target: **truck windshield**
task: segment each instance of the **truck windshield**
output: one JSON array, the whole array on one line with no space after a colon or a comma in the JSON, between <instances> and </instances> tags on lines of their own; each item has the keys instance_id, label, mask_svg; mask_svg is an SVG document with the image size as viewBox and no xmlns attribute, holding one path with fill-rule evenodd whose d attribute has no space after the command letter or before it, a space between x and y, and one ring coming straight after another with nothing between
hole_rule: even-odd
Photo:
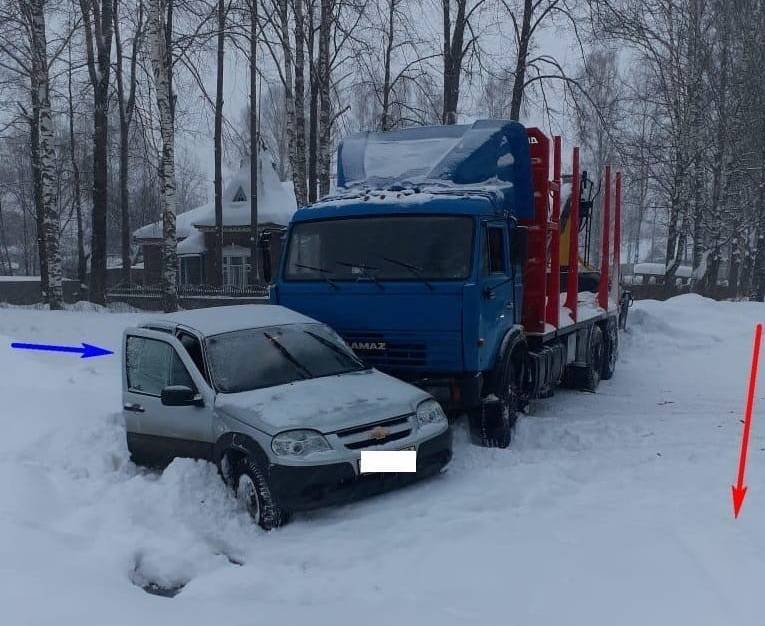
<instances>
[{"instance_id":1,"label":"truck windshield","mask_svg":"<svg viewBox=\"0 0 765 626\"><path fill-rule=\"evenodd\" d=\"M214 387L221 393L234 393L285 384L301 380L333 375L365 369L363 364L332 330L321 324L299 324L236 331L213 336L206 340L207 353Z\"/></svg>"},{"instance_id":2,"label":"truck windshield","mask_svg":"<svg viewBox=\"0 0 765 626\"><path fill-rule=\"evenodd\" d=\"M465 279L470 275L473 234L473 219L468 216L427 216L419 215L349 218L304 222L296 224L292 228L285 274L285 280L341 281L370 279L379 281L388 280L428 281Z\"/></svg>"}]
</instances>

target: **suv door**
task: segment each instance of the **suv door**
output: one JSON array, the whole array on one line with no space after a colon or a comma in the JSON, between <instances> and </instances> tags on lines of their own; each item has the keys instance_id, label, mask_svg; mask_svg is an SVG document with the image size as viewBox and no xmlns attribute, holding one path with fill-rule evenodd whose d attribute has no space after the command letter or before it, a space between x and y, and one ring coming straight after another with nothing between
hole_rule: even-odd
<instances>
[{"instance_id":1,"label":"suv door","mask_svg":"<svg viewBox=\"0 0 765 626\"><path fill-rule=\"evenodd\" d=\"M492 366L497 342L504 334L505 329L513 324L512 300L513 288L510 272L508 237L507 225L501 221L489 221L482 224L481 241L481 269L480 282L482 294L481 307L480 336L484 341L485 349L481 351L480 369L486 369Z\"/></svg>"},{"instance_id":2,"label":"suv door","mask_svg":"<svg viewBox=\"0 0 765 626\"><path fill-rule=\"evenodd\" d=\"M151 465L167 465L174 457L211 458L213 445L212 423L214 394L179 341L169 333L139 328L130 328L125 331L123 338L123 411L125 418L128 446L135 461ZM166 406L161 401L162 388L173 385L183 385L191 388L196 393L198 405L182 406Z\"/></svg>"}]
</instances>

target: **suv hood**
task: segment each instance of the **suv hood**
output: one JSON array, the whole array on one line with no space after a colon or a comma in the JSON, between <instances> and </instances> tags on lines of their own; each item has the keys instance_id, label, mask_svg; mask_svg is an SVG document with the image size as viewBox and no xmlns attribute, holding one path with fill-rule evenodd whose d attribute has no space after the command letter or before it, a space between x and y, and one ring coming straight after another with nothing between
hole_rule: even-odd
<instances>
[{"instance_id":1,"label":"suv hood","mask_svg":"<svg viewBox=\"0 0 765 626\"><path fill-rule=\"evenodd\" d=\"M376 370L368 370L301 381L283 385L233 394L219 394L216 400L216 409L271 435L285 430L302 428L313 429L325 434L346 428L364 425L415 411L418 403L429 398L428 393Z\"/></svg>"}]
</instances>

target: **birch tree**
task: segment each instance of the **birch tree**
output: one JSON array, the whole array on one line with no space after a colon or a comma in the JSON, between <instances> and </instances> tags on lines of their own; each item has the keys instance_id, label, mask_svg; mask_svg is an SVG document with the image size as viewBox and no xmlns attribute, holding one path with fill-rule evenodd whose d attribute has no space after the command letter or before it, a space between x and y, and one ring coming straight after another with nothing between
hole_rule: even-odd
<instances>
[{"instance_id":1,"label":"birch tree","mask_svg":"<svg viewBox=\"0 0 765 626\"><path fill-rule=\"evenodd\" d=\"M169 312L177 310L177 281L176 202L174 147L174 121L171 85L172 65L167 45L166 0L150 0L147 33L151 49L151 62L153 73L162 144L160 164L161 199L163 230L162 279L164 311Z\"/></svg>"},{"instance_id":2,"label":"birch tree","mask_svg":"<svg viewBox=\"0 0 765 626\"><path fill-rule=\"evenodd\" d=\"M49 78L45 10L45 0L30 0L29 8L31 29L30 34L30 45L32 61L32 89L37 95L39 146L40 185L42 197L44 241L48 288L47 300L51 310L63 309L63 278L59 242L59 224L56 176L56 163L54 130L50 98L50 82Z\"/></svg>"}]
</instances>

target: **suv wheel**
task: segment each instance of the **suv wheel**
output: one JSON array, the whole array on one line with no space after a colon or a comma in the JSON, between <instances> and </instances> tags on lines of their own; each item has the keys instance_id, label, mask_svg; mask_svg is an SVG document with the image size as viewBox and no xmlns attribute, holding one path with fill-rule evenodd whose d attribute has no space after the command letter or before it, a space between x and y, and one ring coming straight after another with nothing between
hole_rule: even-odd
<instances>
[{"instance_id":1,"label":"suv wheel","mask_svg":"<svg viewBox=\"0 0 765 626\"><path fill-rule=\"evenodd\" d=\"M237 499L249 512L254 522L267 530L281 526L287 522L288 516L275 501L265 476L255 462L249 457L244 457L239 461L234 469L233 478L233 488Z\"/></svg>"}]
</instances>

